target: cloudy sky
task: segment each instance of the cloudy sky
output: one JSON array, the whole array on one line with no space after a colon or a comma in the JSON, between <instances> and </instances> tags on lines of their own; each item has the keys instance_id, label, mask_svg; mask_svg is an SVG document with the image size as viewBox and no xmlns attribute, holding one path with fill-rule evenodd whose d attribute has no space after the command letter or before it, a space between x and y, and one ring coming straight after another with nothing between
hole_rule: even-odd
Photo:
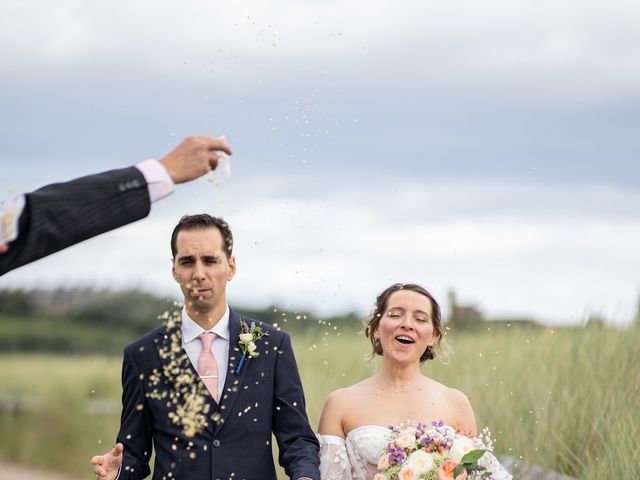
<instances>
[{"instance_id":1,"label":"cloudy sky","mask_svg":"<svg viewBox=\"0 0 640 480\"><path fill-rule=\"evenodd\" d=\"M275 302L322 312L368 311L376 293L394 281L424 283L443 301L452 287L463 302L474 304L489 316L532 316L549 323L579 323L592 313L624 325L635 313L640 293L640 61L640 3L628 1L417 1L253 1L111 2L1 0L0 5L0 191L27 191L49 183L162 156L188 133L225 134L235 150L231 177L219 187L202 180L179 188L173 196L155 205L149 218L7 274L0 279L0 288L70 285L135 286L163 294L178 295L169 273L168 237L177 219L184 213L208 212L226 217L235 231L239 273L230 286L231 304L260 306Z\"/></svg>"}]
</instances>

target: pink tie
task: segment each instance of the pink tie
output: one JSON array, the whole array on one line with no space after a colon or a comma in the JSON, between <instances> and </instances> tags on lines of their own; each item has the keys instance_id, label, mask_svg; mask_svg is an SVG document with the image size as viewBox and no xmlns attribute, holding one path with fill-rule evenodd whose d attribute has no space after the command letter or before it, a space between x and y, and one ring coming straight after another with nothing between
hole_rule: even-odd
<instances>
[{"instance_id":1,"label":"pink tie","mask_svg":"<svg viewBox=\"0 0 640 480\"><path fill-rule=\"evenodd\" d=\"M198 360L198 369L200 377L216 402L217 400L217 392L218 376L217 363L211 349L211 345L216 336L213 332L205 332L198 337L202 343L203 347Z\"/></svg>"}]
</instances>

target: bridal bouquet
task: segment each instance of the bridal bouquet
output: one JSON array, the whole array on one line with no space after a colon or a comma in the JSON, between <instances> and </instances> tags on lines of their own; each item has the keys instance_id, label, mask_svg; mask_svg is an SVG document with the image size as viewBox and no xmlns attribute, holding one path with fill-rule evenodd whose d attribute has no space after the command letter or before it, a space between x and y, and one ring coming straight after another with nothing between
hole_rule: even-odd
<instances>
[{"instance_id":1,"label":"bridal bouquet","mask_svg":"<svg viewBox=\"0 0 640 480\"><path fill-rule=\"evenodd\" d=\"M481 480L508 480L512 478L491 453L493 443L489 430L485 429L476 437L459 432L440 421L428 426L420 423L402 425L394 428L392 437L378 460L378 473L373 480Z\"/></svg>"}]
</instances>

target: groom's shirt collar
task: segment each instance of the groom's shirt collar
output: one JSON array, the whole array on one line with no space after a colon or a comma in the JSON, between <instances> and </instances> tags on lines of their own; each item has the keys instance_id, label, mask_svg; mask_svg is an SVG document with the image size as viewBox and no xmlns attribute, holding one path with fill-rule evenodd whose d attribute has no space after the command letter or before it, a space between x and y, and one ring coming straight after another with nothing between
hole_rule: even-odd
<instances>
[{"instance_id":1,"label":"groom's shirt collar","mask_svg":"<svg viewBox=\"0 0 640 480\"><path fill-rule=\"evenodd\" d=\"M229 331L229 320L230 312L229 307L227 304L226 307L225 312L213 328L206 330L204 329L188 316L185 307L182 311L182 327L183 343L186 344L194 340L200 335L205 332L212 332L216 334L218 338L225 339L228 343L230 334Z\"/></svg>"},{"instance_id":2,"label":"groom's shirt collar","mask_svg":"<svg viewBox=\"0 0 640 480\"><path fill-rule=\"evenodd\" d=\"M202 351L202 344L197 337L206 331L215 333L216 337L211 345L211 349L218 367L218 383L217 388L218 398L222 397L227 374L230 343L229 340L230 335L229 330L229 317L230 311L227 304L225 312L216 324L210 330L205 330L189 317L184 308L182 314L182 321L183 347L194 369L199 373L199 357Z\"/></svg>"}]
</instances>

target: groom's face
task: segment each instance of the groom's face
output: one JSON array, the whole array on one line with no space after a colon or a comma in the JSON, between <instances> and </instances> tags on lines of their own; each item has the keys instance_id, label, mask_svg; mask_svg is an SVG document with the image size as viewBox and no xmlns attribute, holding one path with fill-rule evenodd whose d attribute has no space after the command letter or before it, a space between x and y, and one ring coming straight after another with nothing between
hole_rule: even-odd
<instances>
[{"instance_id":1,"label":"groom's face","mask_svg":"<svg viewBox=\"0 0 640 480\"><path fill-rule=\"evenodd\" d=\"M179 284L184 296L184 303L196 311L205 313L212 310L226 302L226 283L233 278L235 271L235 260L233 256L227 259L223 246L223 239L220 232L216 227L181 230L178 234L176 241L176 252L173 262L172 272L175 279Z\"/></svg>"}]
</instances>

